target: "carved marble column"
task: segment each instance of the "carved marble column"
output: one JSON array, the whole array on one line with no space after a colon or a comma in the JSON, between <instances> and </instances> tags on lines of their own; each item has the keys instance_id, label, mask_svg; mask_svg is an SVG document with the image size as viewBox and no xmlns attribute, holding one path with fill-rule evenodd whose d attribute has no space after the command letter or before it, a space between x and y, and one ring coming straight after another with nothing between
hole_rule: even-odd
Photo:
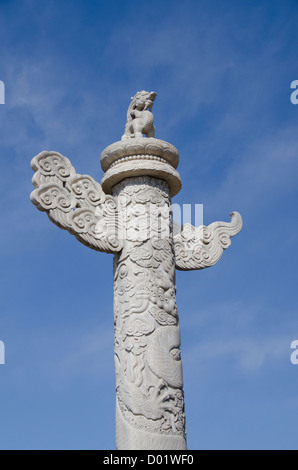
<instances>
[{"instance_id":1,"label":"carved marble column","mask_svg":"<svg viewBox=\"0 0 298 470\"><path fill-rule=\"evenodd\" d=\"M115 339L116 399L116 441L118 449L186 449L182 370L180 350L180 334L175 292L175 266L170 215L170 200L167 182L151 177L135 177L126 179L114 188L113 195L117 195L122 207L122 214L127 214L125 226L127 235L122 251L114 257L114 305Z\"/></svg>"},{"instance_id":2,"label":"carved marble column","mask_svg":"<svg viewBox=\"0 0 298 470\"><path fill-rule=\"evenodd\" d=\"M104 150L101 156L102 167L106 172L101 184L106 192L111 192L119 203L118 211L121 217L123 248L114 258L114 303L116 394L116 441L118 449L186 449L186 441L179 322L176 303L175 266L171 210L171 195L177 193L181 186L180 177L176 170L179 158L177 150L166 142L151 138L125 139L110 146Z\"/></svg>"},{"instance_id":3,"label":"carved marble column","mask_svg":"<svg viewBox=\"0 0 298 470\"><path fill-rule=\"evenodd\" d=\"M179 158L177 149L167 142L154 138L152 107L156 94L143 91L135 94L128 109L125 132L121 140L107 147L102 153L100 159L104 174L101 185L88 175L77 174L67 157L53 151L43 151L32 159L31 166L35 173L32 180L35 187L30 199L40 211L46 212L51 221L61 228L68 231L89 248L114 255L114 313L115 335L116 403L116 441L118 449L174 450L186 449L186 440L179 323L176 301L175 270L200 270L211 266L218 262L224 251L231 243L230 239L242 229L242 219L238 212L231 213L231 222L215 222L207 226L194 227L187 223L174 235L172 228L171 199L181 188L181 181L177 169Z\"/></svg>"}]
</instances>

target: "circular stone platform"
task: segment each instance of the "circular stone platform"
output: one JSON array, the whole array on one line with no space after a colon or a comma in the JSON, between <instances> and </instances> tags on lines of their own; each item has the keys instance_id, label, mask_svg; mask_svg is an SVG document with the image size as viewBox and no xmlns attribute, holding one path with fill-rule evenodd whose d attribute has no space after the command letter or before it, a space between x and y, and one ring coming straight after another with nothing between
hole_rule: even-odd
<instances>
[{"instance_id":1,"label":"circular stone platform","mask_svg":"<svg viewBox=\"0 0 298 470\"><path fill-rule=\"evenodd\" d=\"M114 143L103 150L100 157L101 165L105 173L101 183L103 188L106 193L112 193L113 186L128 177L143 176L150 176L165 180L168 184L171 198L181 190L181 182L179 174L176 170L179 162L179 154L177 149L172 145L167 142L153 138L132 138Z\"/></svg>"}]
</instances>

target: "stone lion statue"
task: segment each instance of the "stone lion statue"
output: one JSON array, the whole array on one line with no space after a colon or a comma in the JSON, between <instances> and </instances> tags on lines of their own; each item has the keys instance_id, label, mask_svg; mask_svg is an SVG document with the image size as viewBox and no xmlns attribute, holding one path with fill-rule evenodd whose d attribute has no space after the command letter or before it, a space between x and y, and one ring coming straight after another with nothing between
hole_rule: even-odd
<instances>
[{"instance_id":1,"label":"stone lion statue","mask_svg":"<svg viewBox=\"0 0 298 470\"><path fill-rule=\"evenodd\" d=\"M132 138L136 138L143 137L143 133L148 137L154 137L155 133L155 128L153 124L154 117L151 111L152 109L153 103L157 95L155 92L141 91L131 98L131 102L128 109L127 114L127 120L123 137L122 135L122 140L126 140Z\"/></svg>"}]
</instances>

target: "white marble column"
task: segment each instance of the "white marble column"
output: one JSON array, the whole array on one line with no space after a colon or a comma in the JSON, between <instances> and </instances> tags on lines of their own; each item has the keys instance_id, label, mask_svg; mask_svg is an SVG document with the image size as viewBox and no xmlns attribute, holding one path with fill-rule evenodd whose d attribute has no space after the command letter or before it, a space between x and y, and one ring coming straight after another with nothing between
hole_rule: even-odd
<instances>
[{"instance_id":1,"label":"white marble column","mask_svg":"<svg viewBox=\"0 0 298 470\"><path fill-rule=\"evenodd\" d=\"M125 216L125 238L122 251L114 257L114 307L115 341L116 398L116 439L117 449L186 449L185 423L179 322L175 291L175 263L173 247L169 190L166 181L147 176L127 178L113 188L113 194L121 205L121 214Z\"/></svg>"},{"instance_id":2,"label":"white marble column","mask_svg":"<svg viewBox=\"0 0 298 470\"><path fill-rule=\"evenodd\" d=\"M46 212L51 221L61 228L68 231L87 247L114 255L114 312L115 334L116 402L116 440L118 449L174 450L186 449L186 440L179 323L176 302L175 269L185 270L204 269L217 263L225 250L231 243L230 239L242 229L242 220L239 212L233 212L231 222L215 222L207 226L194 227L188 223L173 235L172 227L171 198L181 190L181 181L177 169L179 158L177 149L169 143L154 138L155 130L153 123L152 106L157 93L141 91L137 93L131 100L127 113L125 132L121 140L104 149L100 157L103 174L101 185L90 176L77 174L69 159L54 151L43 151L32 159L31 166L35 173L32 180L35 187L30 199L40 211Z\"/></svg>"}]
</instances>

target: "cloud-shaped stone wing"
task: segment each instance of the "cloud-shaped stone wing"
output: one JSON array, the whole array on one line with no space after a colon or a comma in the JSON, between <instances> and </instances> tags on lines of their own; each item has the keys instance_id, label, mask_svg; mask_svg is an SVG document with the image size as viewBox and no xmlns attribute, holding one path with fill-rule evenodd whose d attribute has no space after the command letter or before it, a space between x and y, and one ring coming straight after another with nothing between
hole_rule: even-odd
<instances>
[{"instance_id":1,"label":"cloud-shaped stone wing","mask_svg":"<svg viewBox=\"0 0 298 470\"><path fill-rule=\"evenodd\" d=\"M30 198L40 211L46 212L52 222L61 228L67 230L81 242L94 250L110 253L116 253L122 249L122 240L119 236L119 222L117 200L113 197L104 193L100 184L88 175L78 175L68 159L57 152L44 151L32 159L31 166L35 172L32 181L36 189L31 194Z\"/></svg>"},{"instance_id":2,"label":"cloud-shaped stone wing","mask_svg":"<svg viewBox=\"0 0 298 470\"><path fill-rule=\"evenodd\" d=\"M176 261L176 268L180 270L195 270L207 268L217 263L221 257L224 250L228 248L231 244L230 238L239 233L243 225L241 215L237 212L231 213L231 223L221 222L215 222L207 226L203 226L195 227L190 224L185 224L182 230L174 235L174 249Z\"/></svg>"}]
</instances>

